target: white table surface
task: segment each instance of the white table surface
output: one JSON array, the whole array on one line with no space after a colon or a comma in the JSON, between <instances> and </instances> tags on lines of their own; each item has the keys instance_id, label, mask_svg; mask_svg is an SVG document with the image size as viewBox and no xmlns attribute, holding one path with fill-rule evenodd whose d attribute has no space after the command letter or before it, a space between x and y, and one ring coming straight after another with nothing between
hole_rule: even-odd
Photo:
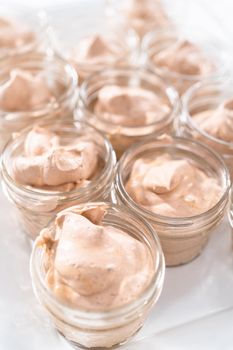
<instances>
[{"instance_id":1,"label":"white table surface","mask_svg":"<svg viewBox=\"0 0 233 350\"><path fill-rule=\"evenodd\" d=\"M229 224L226 219L217 232L215 232L203 254L191 263L181 267L167 269L165 284L160 300L155 307L143 329L131 343L122 348L126 350L193 350L233 350L233 263L232 240ZM60 336L56 333L47 316L37 302L32 292L28 266L30 251L27 243L17 227L17 223L8 203L0 191L0 226L1 230L0 241L0 350L68 350L72 347ZM205 20L206 26L227 41L231 46L231 37L233 38L232 22L233 0L189 0L189 16L192 16L193 6L201 6L204 13L200 12L198 16L201 26ZM33 8L44 8L53 13L62 15L62 8L76 6L80 3L90 3L90 0L67 0L42 0L35 2L28 0L3 0L7 5L16 3ZM93 0L93 5L98 6L103 0ZM181 15L181 20L188 22L188 17L183 19ZM169 0L177 3L183 0Z\"/></svg>"}]
</instances>

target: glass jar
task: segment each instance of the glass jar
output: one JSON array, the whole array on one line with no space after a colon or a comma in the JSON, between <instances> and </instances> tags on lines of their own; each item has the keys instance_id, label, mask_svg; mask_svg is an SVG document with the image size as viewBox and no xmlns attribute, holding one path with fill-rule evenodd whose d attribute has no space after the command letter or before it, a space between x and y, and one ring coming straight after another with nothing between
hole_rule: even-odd
<instances>
[{"instance_id":1,"label":"glass jar","mask_svg":"<svg viewBox=\"0 0 233 350\"><path fill-rule=\"evenodd\" d=\"M74 208L80 209L95 206L105 206L106 212L103 221L104 226L110 225L123 231L145 244L148 248L154 263L154 274L149 285L143 293L134 301L130 303L111 310L96 312L81 310L64 305L61 301L57 300L45 282L46 272L43 264L44 250L37 246L35 242L31 257L30 267L33 286L34 291L41 304L43 305L52 319L58 331L69 341L74 345L78 347L99 349L108 348L124 343L138 331L143 325L147 316L153 305L157 302L163 286L165 268L164 259L160 244L157 235L152 227L144 220L127 209L116 206L109 203L99 203L85 203ZM54 219L48 227L54 232Z\"/></svg>"},{"instance_id":2,"label":"glass jar","mask_svg":"<svg viewBox=\"0 0 233 350\"><path fill-rule=\"evenodd\" d=\"M126 35L133 36L133 35L138 39L136 40L141 40L145 34L156 28L166 28L172 26L172 21L169 17L167 10L160 0L117 0L107 0L106 12L112 25L114 25L116 31L119 28L124 28Z\"/></svg>"},{"instance_id":3,"label":"glass jar","mask_svg":"<svg viewBox=\"0 0 233 350\"><path fill-rule=\"evenodd\" d=\"M191 86L198 82L217 78L226 75L228 65L227 52L218 41L214 42L205 29L203 33L200 29L191 27L187 30L183 29L183 33L182 33L175 29L161 30L156 30L149 33L143 38L141 53L141 59L146 67L153 72L154 72L172 84L176 88L181 96ZM154 61L157 55L169 49L174 45L184 40L190 42L197 46L203 53L203 57L210 61L213 65L213 70L204 75L192 74L183 74L172 70L164 66L156 64Z\"/></svg>"},{"instance_id":4,"label":"glass jar","mask_svg":"<svg viewBox=\"0 0 233 350\"><path fill-rule=\"evenodd\" d=\"M221 155L225 161L231 174L231 178L233 178L233 138L231 143L217 138L209 134L200 128L193 117L195 114L218 108L221 103L233 97L232 90L233 80L219 79L218 80L200 83L198 83L187 91L183 98L183 111L177 126L177 132L181 135L198 140L199 140Z\"/></svg>"},{"instance_id":5,"label":"glass jar","mask_svg":"<svg viewBox=\"0 0 233 350\"><path fill-rule=\"evenodd\" d=\"M17 26L13 29L16 34L20 34L22 30L24 34L23 38L19 37L17 43L12 43L8 41L14 36L11 36L12 32L8 33L8 37L4 31L5 26L1 26L0 35L0 67L6 65L8 60L17 55L25 55L32 52L39 51L43 51L49 47L48 26L47 14L43 11L36 11L24 5L10 2L10 3L0 4L0 20L12 23L12 24ZM14 39L18 37L15 35ZM1 38L4 42L2 44ZM5 41L6 37L8 40Z\"/></svg>"},{"instance_id":6,"label":"glass jar","mask_svg":"<svg viewBox=\"0 0 233 350\"><path fill-rule=\"evenodd\" d=\"M165 133L172 134L174 130L174 122L180 111L180 105L177 92L156 75L143 69L139 70L131 67L132 68L112 69L107 69L93 75L83 83L80 88L80 92L77 111L76 111L75 115L77 119L82 119L87 121L101 131L108 137L114 148L118 158L122 155L125 150L131 145L144 139L144 138L152 135L156 137ZM170 112L163 118L158 121L148 124L136 126L124 126L117 123L110 122L95 114L93 110L100 90L107 85L116 85L122 87L135 87L145 89L154 93L164 101L170 108Z\"/></svg>"},{"instance_id":7,"label":"glass jar","mask_svg":"<svg viewBox=\"0 0 233 350\"><path fill-rule=\"evenodd\" d=\"M187 263L195 258L201 253L214 229L221 221L227 208L228 202L230 184L230 180L228 171L220 157L205 146L197 142L183 138L174 137L173 139L167 140L149 140L133 146L124 154L118 164L112 196L113 201L120 205L124 205L131 209L134 213L141 216L152 224L159 236L165 257L166 266L174 266ZM192 160L199 168L204 170L218 180L222 190L222 195L217 204L207 211L201 214L189 217L171 217L160 215L146 209L141 205L135 202L128 194L125 187L134 164L137 159L154 155L159 156L165 153L171 154L174 157Z\"/></svg>"},{"instance_id":8,"label":"glass jar","mask_svg":"<svg viewBox=\"0 0 233 350\"><path fill-rule=\"evenodd\" d=\"M55 119L66 116L71 119L77 100L77 76L75 70L66 61L50 52L46 54L35 52L25 55L12 56L8 61L6 65L0 69L0 90L10 78L10 74L13 69L22 70L31 73L39 73L44 72L49 88L54 94L54 99L48 103L40 105L39 107L30 110L20 111L7 111L0 108L0 153L4 146L14 133L18 132L26 127L43 119L44 120Z\"/></svg>"},{"instance_id":9,"label":"glass jar","mask_svg":"<svg viewBox=\"0 0 233 350\"><path fill-rule=\"evenodd\" d=\"M93 177L88 184L73 190L64 192L58 192L50 190L44 190L34 187L23 185L15 181L12 174L13 159L23 154L24 141L31 128L26 129L13 140L8 143L2 155L2 183L5 194L15 209L20 223L24 233L31 238L34 239L43 227L45 227L51 218L59 211L66 207L88 201L99 200L105 200L108 198L112 183L116 159L115 154L109 141L100 133L94 128L83 122L72 122L65 119L37 124L59 135L61 143L65 145L69 141L73 141L80 138L90 140L94 142L98 151L100 170L97 178Z\"/></svg>"},{"instance_id":10,"label":"glass jar","mask_svg":"<svg viewBox=\"0 0 233 350\"><path fill-rule=\"evenodd\" d=\"M74 12L69 12L69 26L66 26L63 19L60 18L60 11L56 16L56 11L50 21L50 46L73 65L77 72L79 79L78 81L79 85L92 74L107 67L127 65L135 61L138 53L136 50L136 44L135 40L128 40L120 27L115 33L109 25L108 21L102 8L93 3L92 12L84 10L83 5L76 3ZM95 41L91 45L91 52L85 54L88 46L86 40L91 38ZM105 44L112 54L107 51L105 54ZM70 35L72 31L76 35ZM104 40L103 44L98 40Z\"/></svg>"}]
</instances>

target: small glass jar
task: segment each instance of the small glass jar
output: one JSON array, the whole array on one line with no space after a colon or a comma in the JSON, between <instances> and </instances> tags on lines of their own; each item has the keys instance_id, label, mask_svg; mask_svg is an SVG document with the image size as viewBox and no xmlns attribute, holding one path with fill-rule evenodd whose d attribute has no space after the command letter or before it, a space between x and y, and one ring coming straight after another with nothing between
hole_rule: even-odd
<instances>
[{"instance_id":1,"label":"small glass jar","mask_svg":"<svg viewBox=\"0 0 233 350\"><path fill-rule=\"evenodd\" d=\"M138 39L136 40L141 40L145 34L156 28L158 29L170 27L172 25L172 21L169 16L165 7L160 0L136 0L107 0L106 8L106 12L112 25L116 30L119 28L124 28L126 35L133 37L133 35Z\"/></svg>"},{"instance_id":2,"label":"small glass jar","mask_svg":"<svg viewBox=\"0 0 233 350\"><path fill-rule=\"evenodd\" d=\"M143 38L141 53L141 59L146 67L153 72L154 72L169 82L176 88L180 95L183 95L186 90L193 85L198 82L217 78L225 75L227 71L228 67L226 50L223 49L218 42L214 42L206 33L206 30L202 32L196 28L191 27L189 31L185 30L181 33L174 29L162 30L156 30L149 33ZM204 75L190 74L182 74L178 72L170 70L169 68L161 66L155 64L154 59L157 55L165 50L170 49L171 46L183 40L187 40L196 45L203 51L203 56L213 64L213 69L209 73Z\"/></svg>"},{"instance_id":3,"label":"small glass jar","mask_svg":"<svg viewBox=\"0 0 233 350\"><path fill-rule=\"evenodd\" d=\"M113 226L125 232L146 245L150 253L154 263L154 274L149 285L143 293L134 301L126 305L107 311L96 312L81 310L67 306L57 299L49 289L45 282L46 271L43 262L44 253L42 249L35 244L32 252L30 266L33 288L36 295L40 302L46 309L53 321L58 331L70 342L77 347L99 349L109 348L124 343L132 337L143 325L148 314L153 306L157 301L160 295L163 285L165 269L164 259L162 251L157 235L152 227L144 220L127 209L116 206L109 203L99 203L85 203L75 207L80 209L95 206L105 206L106 212L103 221L104 226ZM50 223L49 227L54 233L54 220Z\"/></svg>"},{"instance_id":4,"label":"small glass jar","mask_svg":"<svg viewBox=\"0 0 233 350\"><path fill-rule=\"evenodd\" d=\"M23 154L24 141L31 128L26 129L13 140L8 143L2 155L2 183L5 194L15 209L23 231L28 236L33 240L44 226L46 226L51 218L59 211L66 207L88 201L108 199L111 188L116 160L115 154L109 141L100 133L96 129L85 123L81 122L72 122L65 119L37 124L59 135L62 144L81 138L93 141L98 152L100 169L96 178L91 179L89 183L82 187L64 192L59 192L48 190L42 190L38 188L24 185L16 182L12 175L12 167L14 158Z\"/></svg>"},{"instance_id":5,"label":"small glass jar","mask_svg":"<svg viewBox=\"0 0 233 350\"><path fill-rule=\"evenodd\" d=\"M42 11L37 12L21 4L16 4L6 3L4 4L0 4L0 19L4 21L4 20L16 25L19 26L19 30L22 29L27 33L25 40L25 37L15 45L0 45L0 66L5 65L7 61L16 55L23 54L25 55L29 53L43 49L48 46L47 25L46 14ZM0 34L1 30L5 28L3 26L0 30ZM1 34L0 35L0 42L1 40Z\"/></svg>"},{"instance_id":6,"label":"small glass jar","mask_svg":"<svg viewBox=\"0 0 233 350\"><path fill-rule=\"evenodd\" d=\"M177 92L156 75L143 69L130 68L116 69L107 69L92 75L91 77L84 82L80 88L80 92L77 111L76 111L75 115L77 119L82 119L87 121L101 131L108 137L114 148L118 158L122 155L125 150L131 145L140 141L147 137L152 135L156 137L165 133L170 134L174 133L174 122L180 111L180 105ZM164 101L170 108L170 112L164 118L150 124L137 126L124 126L117 123L110 122L95 114L93 110L97 99L98 93L101 89L108 85L116 85L122 87L135 87L145 89L154 93Z\"/></svg>"},{"instance_id":7,"label":"small glass jar","mask_svg":"<svg viewBox=\"0 0 233 350\"><path fill-rule=\"evenodd\" d=\"M60 16L60 11L56 17L56 13L51 17L50 22L49 34L51 47L73 65L77 72L79 79L78 81L79 85L92 74L107 67L116 66L122 66L127 65L135 61L137 57L136 44L135 40L128 40L120 27L116 33L110 27L102 7L93 5L92 11L87 13L86 8L84 11L82 4L75 4L75 10L69 14L69 26L67 27L61 19ZM79 51L86 51L86 38L102 38L107 44L109 44L114 53L111 57L99 53L91 59L90 57L79 57ZM101 43L94 43L95 49L96 51L97 47L101 50ZM71 36L71 32L76 34Z\"/></svg>"},{"instance_id":8,"label":"small glass jar","mask_svg":"<svg viewBox=\"0 0 233 350\"><path fill-rule=\"evenodd\" d=\"M55 98L51 101L36 108L30 110L10 112L0 108L0 153L4 146L14 133L18 132L28 126L41 120L55 119L66 116L71 119L77 100L77 76L75 70L66 61L50 52L46 54L35 52L25 55L12 56L8 61L6 65L0 69L0 89L9 80L11 71L14 69L21 70L31 73L37 73L45 72L49 88L53 92Z\"/></svg>"},{"instance_id":9,"label":"small glass jar","mask_svg":"<svg viewBox=\"0 0 233 350\"><path fill-rule=\"evenodd\" d=\"M183 138L175 137L169 141L163 140L152 140L143 142L137 145L132 146L122 157L118 164L112 196L112 200L131 209L134 213L141 216L152 224L159 236L165 257L166 266L174 266L184 264L192 260L200 254L207 243L211 233L222 220L227 209L230 185L230 180L228 171L220 157L205 146L197 142ZM171 154L174 157L189 159L193 161L199 168L204 170L218 180L222 190L222 195L217 204L207 211L201 214L189 217L170 217L157 214L144 208L133 200L127 192L125 187L134 164L137 159L154 155L159 156L165 153Z\"/></svg>"},{"instance_id":10,"label":"small glass jar","mask_svg":"<svg viewBox=\"0 0 233 350\"><path fill-rule=\"evenodd\" d=\"M205 131L201 129L195 121L195 114L204 112L210 110L215 110L223 102L233 97L232 91L233 81L231 80L219 79L214 81L199 83L189 89L183 97L183 111L177 126L177 133L186 137L201 141L222 156L229 169L232 180L233 178L233 138L231 143L217 138L209 134Z\"/></svg>"}]
</instances>

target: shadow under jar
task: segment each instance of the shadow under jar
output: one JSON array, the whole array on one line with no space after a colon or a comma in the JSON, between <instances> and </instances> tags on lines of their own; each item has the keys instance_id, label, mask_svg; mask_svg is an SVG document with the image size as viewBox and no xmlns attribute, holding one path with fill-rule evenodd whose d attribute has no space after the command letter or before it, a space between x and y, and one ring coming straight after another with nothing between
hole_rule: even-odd
<instances>
[{"instance_id":1,"label":"shadow under jar","mask_svg":"<svg viewBox=\"0 0 233 350\"><path fill-rule=\"evenodd\" d=\"M72 305L72 302L65 302L55 294L53 290L49 288L47 280L48 265L45 264L46 256L46 251L40 243L35 242L31 257L30 267L33 286L34 291L41 304L43 305L52 319L58 331L70 342L77 347L98 349L111 348L124 343L130 339L143 325L152 307L157 301L160 295L163 285L165 269L164 259L161 247L157 235L152 227L148 223L138 216L124 208L119 207L109 203L95 202L97 203L87 203L66 209L66 212L81 210L85 209L87 211L94 206L104 208L106 213L102 220L101 226L108 228L112 227L116 230L121 230L132 238L142 243L148 252L148 256L151 260L153 268L150 274L151 278L137 297L126 303L110 309L102 309L100 301L98 310L90 308L90 303L88 309ZM55 218L48 226L51 235L55 237L56 231ZM117 264L121 261L119 255L127 253L124 248L118 247L118 253ZM92 300L90 294L82 297ZM103 259L106 258L104 250L101 254ZM101 279L102 269L98 275ZM120 233L115 232L116 238ZM121 279L118 283L125 283ZM116 252L113 246L112 251ZM100 248L103 249L102 243Z\"/></svg>"},{"instance_id":2,"label":"shadow under jar","mask_svg":"<svg viewBox=\"0 0 233 350\"><path fill-rule=\"evenodd\" d=\"M59 158L55 154L52 148L52 140L49 152L51 152L46 159L46 163L42 164L42 169L40 172L44 179L46 171L50 170L50 185L48 183L40 184L40 186L20 182L15 172L17 158L25 155L25 148L28 143L27 137L34 128L28 128L21 133L13 140L8 143L2 155L2 182L4 193L15 209L23 231L30 239L35 239L41 229L47 225L51 218L59 211L66 207L88 201L108 199L111 188L116 160L115 154L109 141L100 133L96 129L85 123L81 122L70 122L66 120L60 120L37 124L38 127L54 134L55 138L59 136L59 145L58 150L67 146L74 146L70 154L65 153ZM91 174L86 178L79 174L79 171L82 173L85 162L90 163L82 152L78 159L80 149L75 150L75 142L90 142L95 153L95 166ZM36 178L37 171L33 167L36 163L38 158L36 157L28 157L34 160L28 171L35 175L30 177L32 179ZM62 175L62 183L52 186L51 181L54 183L59 172L64 172ZM75 175L72 180L66 179L66 174L77 168ZM70 156L70 163L66 163L68 156ZM32 145L37 141L32 140ZM83 164L79 169L79 163ZM29 176L29 174L25 174L25 178ZM79 175L82 178L78 181ZM24 179L24 175L20 177Z\"/></svg>"},{"instance_id":3,"label":"shadow under jar","mask_svg":"<svg viewBox=\"0 0 233 350\"><path fill-rule=\"evenodd\" d=\"M214 81L199 83L189 89L183 97L183 111L180 118L178 128L178 133L186 137L198 140L205 144L222 156L230 172L231 180L233 177L233 131L232 127L233 105L233 92L232 94L233 81L229 80L221 80L219 79Z\"/></svg>"},{"instance_id":4,"label":"shadow under jar","mask_svg":"<svg viewBox=\"0 0 233 350\"><path fill-rule=\"evenodd\" d=\"M174 122L180 111L180 105L177 92L156 75L145 70L141 69L136 69L131 67L122 69L107 69L94 74L81 85L78 106L75 113L76 118L87 121L105 134L109 139L119 159L120 157L129 146L142 140L149 136L159 136L163 134L173 134L174 130ZM101 104L100 94L104 89L106 92L108 105L104 111L97 110L97 106ZM117 93L112 97L109 92L114 89L118 89ZM149 100L144 99L143 93L152 95ZM136 93L132 92L132 96L128 90L139 89Z\"/></svg>"},{"instance_id":5,"label":"shadow under jar","mask_svg":"<svg viewBox=\"0 0 233 350\"><path fill-rule=\"evenodd\" d=\"M164 138L156 141L150 140L131 147L122 157L118 164L112 196L113 201L126 206L131 209L134 213L141 216L152 224L159 236L165 257L166 266L174 266L187 263L195 258L201 253L214 229L221 221L227 208L228 202L230 183L229 175L228 171L220 157L205 146L200 143L186 139L176 137L172 139ZM146 188L145 180L148 174L146 172L140 181L140 172L144 171L138 163L139 177L131 180L131 192L133 183L139 187L138 197L150 201L146 204L142 204L130 195L127 188L133 168L140 159L153 160L157 159L165 154L173 160L187 160L189 164L195 167L191 171L191 175L187 175L185 166L181 163L164 168L162 173L158 167L154 172L154 176L149 176L148 182L152 181L150 188L150 192L145 192L149 187ZM208 189L206 184L206 193L203 197L204 209L197 214L192 214L193 210L197 213L198 208L197 204L202 205L202 198L194 199L192 194L202 196L202 189L198 189L198 181L202 181L204 174L208 175L216 183ZM166 215L167 209L169 214L173 209L178 212L184 197L187 202L187 208L190 214L186 215L178 214ZM180 175L171 177L170 187L170 192L162 191L167 181L163 182L176 167L180 170ZM212 196L214 186L218 186L218 194L210 207L205 211L205 204ZM196 176L198 179L196 184L197 188L196 192L183 193L182 185L192 189ZM153 181L155 178L162 187L157 190ZM167 200L172 195L173 202ZM189 183L189 176L194 178ZM154 208L151 207L148 203L154 204ZM160 177L156 177L159 171L160 171ZM161 213L161 208L164 208L162 216ZM198 174L195 169L202 172ZM158 215L158 203L160 210ZM157 200L159 195L159 203Z\"/></svg>"},{"instance_id":6,"label":"shadow under jar","mask_svg":"<svg viewBox=\"0 0 233 350\"><path fill-rule=\"evenodd\" d=\"M203 81L217 78L226 75L227 67L227 58L225 49L221 48L217 49L219 43L214 41L208 36L206 37L207 32L201 32L196 28L191 27L187 34L180 33L175 30L156 30L149 33L143 39L141 51L141 59L146 68L160 76L176 88L180 95L184 94L186 90L199 81Z\"/></svg>"},{"instance_id":7,"label":"shadow under jar","mask_svg":"<svg viewBox=\"0 0 233 350\"><path fill-rule=\"evenodd\" d=\"M74 109L77 102L77 75L74 69L63 59L51 53L29 53L26 55L20 55L12 56L4 67L0 68L0 153L4 146L14 133L18 132L26 127L42 120L46 121L51 119L55 120L65 116L69 119L72 119ZM37 96L42 96L42 100L31 107L25 107L19 104L22 99L26 105L31 98L37 98ZM38 76L41 76L44 84L38 83L37 87L32 87ZM42 90L45 86L50 97L47 99L45 94ZM6 99L9 101L6 107ZM31 96L32 92L35 95ZM26 73L26 80L24 77ZM31 88L29 84L32 84Z\"/></svg>"}]
</instances>

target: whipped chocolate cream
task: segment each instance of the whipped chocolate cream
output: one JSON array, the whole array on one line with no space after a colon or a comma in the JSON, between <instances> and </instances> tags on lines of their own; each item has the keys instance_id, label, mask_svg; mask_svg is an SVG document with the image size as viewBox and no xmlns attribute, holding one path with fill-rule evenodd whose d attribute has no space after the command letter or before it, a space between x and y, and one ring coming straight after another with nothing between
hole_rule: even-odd
<instances>
[{"instance_id":1,"label":"whipped chocolate cream","mask_svg":"<svg viewBox=\"0 0 233 350\"><path fill-rule=\"evenodd\" d=\"M36 40L35 35L35 34L28 29L23 25L19 23L11 21L5 18L0 18L0 54L1 56L1 51L8 49L19 49L23 46L31 43Z\"/></svg>"},{"instance_id":2,"label":"whipped chocolate cream","mask_svg":"<svg viewBox=\"0 0 233 350\"><path fill-rule=\"evenodd\" d=\"M225 101L221 104L215 109L212 109L192 115L193 119L200 129L206 132L210 135L220 140L227 142L233 142L233 99L228 99L230 100Z\"/></svg>"},{"instance_id":3,"label":"whipped chocolate cream","mask_svg":"<svg viewBox=\"0 0 233 350\"><path fill-rule=\"evenodd\" d=\"M84 38L80 41L77 46L71 51L70 55L70 59L77 69L79 69L81 65L110 65L117 61L122 55L122 51L117 48L113 41L101 35L95 35Z\"/></svg>"},{"instance_id":4,"label":"whipped chocolate cream","mask_svg":"<svg viewBox=\"0 0 233 350\"><path fill-rule=\"evenodd\" d=\"M1 85L0 90L0 109L8 112L23 111L30 110L47 103L52 102L55 98L49 88L46 78L43 73L34 74L21 70L15 69L11 71L9 78L6 82Z\"/></svg>"},{"instance_id":5,"label":"whipped chocolate cream","mask_svg":"<svg viewBox=\"0 0 233 350\"><path fill-rule=\"evenodd\" d=\"M159 97L153 92L146 89L133 87L127 87L111 85L108 85L100 89L94 108L95 114L106 120L108 122L124 126L135 126L146 125L161 121L169 114L170 108L163 99Z\"/></svg>"},{"instance_id":6,"label":"whipped chocolate cream","mask_svg":"<svg viewBox=\"0 0 233 350\"><path fill-rule=\"evenodd\" d=\"M111 41L110 41L99 35L93 35L95 36L87 37L80 41L77 47L73 52L74 56L74 59L80 62L85 62L89 61L94 62L102 62L114 60L114 59L116 52L113 45L112 45Z\"/></svg>"},{"instance_id":7,"label":"whipped chocolate cream","mask_svg":"<svg viewBox=\"0 0 233 350\"><path fill-rule=\"evenodd\" d=\"M186 40L179 40L167 48L161 51L158 54L154 55L153 60L154 64L167 69L173 72L184 75L197 76L206 76L214 71L214 65L204 54L200 48L196 45Z\"/></svg>"},{"instance_id":8,"label":"whipped chocolate cream","mask_svg":"<svg viewBox=\"0 0 233 350\"><path fill-rule=\"evenodd\" d=\"M59 136L52 132L37 126L35 126L28 134L24 143L24 154L14 158L12 171L14 180L22 185L31 186L51 191L64 191L83 186L94 174L97 169L98 157L94 143L80 138L73 142L63 145L60 141Z\"/></svg>"},{"instance_id":9,"label":"whipped chocolate cream","mask_svg":"<svg viewBox=\"0 0 233 350\"><path fill-rule=\"evenodd\" d=\"M58 299L69 306L92 311L107 311L122 306L131 302L138 298L149 285L154 273L153 261L150 253L146 245L131 236L125 232L113 226L105 226L102 221L105 214L105 207L98 207L93 205L93 207L86 209L71 208L59 213L55 222L55 236L50 228L42 230L40 236L37 238L36 245L41 246L45 249L45 254L43 259L46 271L46 283Z\"/></svg>"},{"instance_id":10,"label":"whipped chocolate cream","mask_svg":"<svg viewBox=\"0 0 233 350\"><path fill-rule=\"evenodd\" d=\"M147 209L157 214L170 217L191 217L205 212L214 206L219 200L222 194L222 190L220 185L216 179L199 168L191 160L185 159L177 159L168 154L164 154L154 159L148 158L142 158L137 160L134 164L128 181L126 185L126 190L134 201L138 203Z\"/></svg>"},{"instance_id":11,"label":"whipped chocolate cream","mask_svg":"<svg viewBox=\"0 0 233 350\"><path fill-rule=\"evenodd\" d=\"M127 1L127 5L123 8L122 12L122 16L126 18L128 23L137 33L141 37L148 31L153 28L157 28L166 26L169 24L169 20L164 10L160 1L150 0L131 0Z\"/></svg>"}]
</instances>

